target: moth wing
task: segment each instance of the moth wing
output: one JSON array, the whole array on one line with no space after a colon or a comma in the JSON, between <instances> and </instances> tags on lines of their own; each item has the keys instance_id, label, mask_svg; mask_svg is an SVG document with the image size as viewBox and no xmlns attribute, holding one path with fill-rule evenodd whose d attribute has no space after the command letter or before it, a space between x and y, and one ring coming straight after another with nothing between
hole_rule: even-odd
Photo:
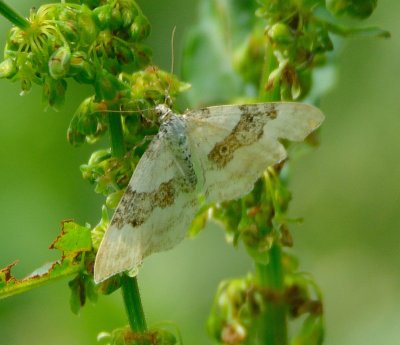
<instances>
[{"instance_id":1,"label":"moth wing","mask_svg":"<svg viewBox=\"0 0 400 345\"><path fill-rule=\"evenodd\" d=\"M287 139L293 141L302 141L314 130L320 125L325 117L318 108L306 104L289 102L287 103L265 103L245 105L233 105L209 107L188 113L185 117L193 157L198 160L203 171L204 180L202 189L208 202L219 202L236 199L251 191L256 181L268 167L282 161L287 155L285 148L278 139Z\"/></svg>"},{"instance_id":2,"label":"moth wing","mask_svg":"<svg viewBox=\"0 0 400 345\"><path fill-rule=\"evenodd\" d=\"M133 175L108 227L100 246L96 257L94 269L94 281L98 283L120 272L129 271L136 272L145 257L152 253L170 249L183 239L187 230L191 223L198 208L196 193L183 191L179 182L184 177L174 157L161 137L157 136L151 143L137 165Z\"/></svg>"}]
</instances>

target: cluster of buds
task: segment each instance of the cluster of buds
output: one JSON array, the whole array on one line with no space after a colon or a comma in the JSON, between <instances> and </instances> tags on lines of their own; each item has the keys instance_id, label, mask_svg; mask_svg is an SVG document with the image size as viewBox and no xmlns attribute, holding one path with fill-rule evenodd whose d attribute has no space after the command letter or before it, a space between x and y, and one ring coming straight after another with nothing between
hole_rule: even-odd
<instances>
[{"instance_id":1,"label":"cluster of buds","mask_svg":"<svg viewBox=\"0 0 400 345\"><path fill-rule=\"evenodd\" d=\"M101 101L97 101L95 96L90 97L83 101L72 118L68 131L68 139L72 145L78 145L84 142L92 142L98 140L108 127L108 119L115 111L117 116L121 116L124 144L127 150L127 154L121 158L112 157L110 150L98 150L92 154L87 164L81 166L83 178L96 185L95 191L107 196L106 205L111 208L115 208L122 194L121 190L127 185L135 167L151 138L157 133L159 124L155 110L155 106L169 101L172 102L179 93L187 89L189 85L178 80L174 75L158 69L153 65L145 69L131 74L122 73L116 79L123 88L119 91L111 86L109 90L115 94L108 98L103 97ZM109 89L104 86L103 90Z\"/></svg>"},{"instance_id":2,"label":"cluster of buds","mask_svg":"<svg viewBox=\"0 0 400 345\"><path fill-rule=\"evenodd\" d=\"M273 168L269 168L261 179L258 180L252 192L239 200L226 202L212 206L212 215L213 219L223 224L228 242L232 243L236 246L239 240L243 242L248 253L256 263L265 264L269 263L269 250L274 243L278 243L290 247L292 243L287 225L287 221L284 216L291 198L291 194L286 187L285 174L278 175L277 171L282 168L283 164ZM198 215L198 217L207 216L206 213Z\"/></svg>"},{"instance_id":3,"label":"cluster of buds","mask_svg":"<svg viewBox=\"0 0 400 345\"><path fill-rule=\"evenodd\" d=\"M137 333L133 332L129 327L125 327L127 328L116 329L110 333L103 332L98 335L98 340L100 344L105 345L174 345L178 344L177 338L174 334L167 330L160 328L153 330L148 331L144 333Z\"/></svg>"},{"instance_id":4,"label":"cluster of buds","mask_svg":"<svg viewBox=\"0 0 400 345\"><path fill-rule=\"evenodd\" d=\"M221 282L215 297L208 321L208 330L212 337L221 344L228 345L241 345L258 343L258 331L257 324L264 321L261 319L272 305L281 305L293 320L305 316L305 320L292 340L292 344L301 345L315 345L320 344L323 337L323 320L322 299L320 291L314 282L307 275L296 273L298 268L296 260L285 253L284 260L285 280L283 290L279 291L261 286L253 275L242 278L228 280Z\"/></svg>"},{"instance_id":5,"label":"cluster of buds","mask_svg":"<svg viewBox=\"0 0 400 345\"><path fill-rule=\"evenodd\" d=\"M84 1L80 4L59 3L43 5L37 10L32 10L28 19L29 25L23 28L13 27L9 33L5 50L4 60L0 65L0 77L21 81L22 94L28 92L33 82L43 86L43 97L45 105L57 109L63 103L67 78L72 78L81 83L93 84L96 89L102 89L103 84L112 84L114 87L117 82L110 77L120 72L125 64L133 65L137 69L148 64L150 60L150 51L142 42L150 33L150 24L134 0L105 0L103 1ZM106 97L109 95L99 95L99 97ZM117 90L124 88L120 85Z\"/></svg>"},{"instance_id":6,"label":"cluster of buds","mask_svg":"<svg viewBox=\"0 0 400 345\"><path fill-rule=\"evenodd\" d=\"M267 84L264 86L268 92L276 88L280 88L280 95L282 100L290 100L302 98L307 94L311 86L311 73L313 68L325 61L325 54L333 49L333 44L329 35L329 31L326 25L316 14L317 10L325 8L325 1L318 0L296 1L265 0L261 2L261 6L258 11L258 15L264 18L267 23L265 30L268 39L268 43L277 62L276 68L269 74Z\"/></svg>"},{"instance_id":7,"label":"cluster of buds","mask_svg":"<svg viewBox=\"0 0 400 345\"><path fill-rule=\"evenodd\" d=\"M335 17L345 15L358 19L362 19L371 15L377 4L377 0L272 0L260 0L257 15L265 20L266 24L263 28L255 27L247 42L238 52L236 60L236 67L246 81L258 87L261 74L265 92L273 94L282 100L297 100L306 97L312 87L312 74L314 69L325 64L327 57L327 53L333 50L333 42L329 34L345 35L365 33L387 37L388 33L382 30L368 28L355 30L338 25ZM265 57L269 66L265 69ZM265 56L265 49L265 45L267 49L267 56Z\"/></svg>"}]
</instances>

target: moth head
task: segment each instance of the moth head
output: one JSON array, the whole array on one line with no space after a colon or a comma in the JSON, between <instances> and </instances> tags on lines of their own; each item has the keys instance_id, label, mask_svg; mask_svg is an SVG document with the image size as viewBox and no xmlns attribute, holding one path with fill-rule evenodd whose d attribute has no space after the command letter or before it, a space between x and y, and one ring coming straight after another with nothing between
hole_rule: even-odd
<instances>
[{"instance_id":1,"label":"moth head","mask_svg":"<svg viewBox=\"0 0 400 345\"><path fill-rule=\"evenodd\" d=\"M156 106L155 111L156 114L159 122L162 123L169 119L170 118L172 114L172 110L167 106L164 104L160 104Z\"/></svg>"}]
</instances>

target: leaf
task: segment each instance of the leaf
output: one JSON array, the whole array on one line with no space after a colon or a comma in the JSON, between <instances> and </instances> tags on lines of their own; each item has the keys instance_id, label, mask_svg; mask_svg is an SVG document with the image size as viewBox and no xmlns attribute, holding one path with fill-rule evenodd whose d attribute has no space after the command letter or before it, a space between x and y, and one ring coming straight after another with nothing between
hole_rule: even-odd
<instances>
[{"instance_id":1,"label":"leaf","mask_svg":"<svg viewBox=\"0 0 400 345\"><path fill-rule=\"evenodd\" d=\"M335 34L346 37L352 36L357 37L363 37L370 38L368 37L379 38L390 38L391 36L390 32L377 27L352 28L341 26L331 23L326 23L330 31Z\"/></svg>"},{"instance_id":2,"label":"leaf","mask_svg":"<svg viewBox=\"0 0 400 345\"><path fill-rule=\"evenodd\" d=\"M70 305L71 309L74 314L78 314L80 310L85 304L87 299L93 302L96 302L98 297L97 288L91 276L84 272L79 272L77 276L72 280L68 284L71 290Z\"/></svg>"},{"instance_id":3,"label":"leaf","mask_svg":"<svg viewBox=\"0 0 400 345\"><path fill-rule=\"evenodd\" d=\"M58 249L63 251L63 256L68 256L73 255L79 252L86 252L91 251L92 247L91 234L91 229L87 227L82 226L74 222L70 221L64 221L63 224L62 232L54 241L50 246L50 249Z\"/></svg>"},{"instance_id":4,"label":"leaf","mask_svg":"<svg viewBox=\"0 0 400 345\"><path fill-rule=\"evenodd\" d=\"M241 89L242 82L239 76L234 70L232 65L231 42L231 33L229 30L229 23L228 19L230 15L228 2L215 1L204 1L201 3L199 23L188 33L183 55L182 72L183 78L192 84L192 89L186 94L191 106L216 103L224 103L242 94Z\"/></svg>"},{"instance_id":5,"label":"leaf","mask_svg":"<svg viewBox=\"0 0 400 345\"><path fill-rule=\"evenodd\" d=\"M344 37L365 37L390 38L390 32L386 30L376 27L366 27L360 28L348 27L343 25L337 24L335 19L327 9L320 7L314 12L315 17L332 33Z\"/></svg>"},{"instance_id":6,"label":"leaf","mask_svg":"<svg viewBox=\"0 0 400 345\"><path fill-rule=\"evenodd\" d=\"M11 271L17 262L11 264L0 270L0 299L21 293L42 285L50 281L81 272L85 270L85 257L84 253L92 251L90 229L79 225L72 221L64 221L62 224L62 230L60 234L50 247L52 249L58 249L62 251L62 258L52 263L47 263L23 279L18 279L12 275Z\"/></svg>"}]
</instances>

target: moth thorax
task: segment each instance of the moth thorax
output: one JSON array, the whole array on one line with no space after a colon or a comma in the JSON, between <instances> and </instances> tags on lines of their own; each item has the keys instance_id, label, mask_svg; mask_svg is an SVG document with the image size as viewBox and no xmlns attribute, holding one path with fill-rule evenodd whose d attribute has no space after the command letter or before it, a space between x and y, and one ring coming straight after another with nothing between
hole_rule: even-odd
<instances>
[{"instance_id":1,"label":"moth thorax","mask_svg":"<svg viewBox=\"0 0 400 345\"><path fill-rule=\"evenodd\" d=\"M164 104L160 104L156 106L155 111L159 122L162 123L169 119L172 115L173 114L171 109L167 106Z\"/></svg>"}]
</instances>

